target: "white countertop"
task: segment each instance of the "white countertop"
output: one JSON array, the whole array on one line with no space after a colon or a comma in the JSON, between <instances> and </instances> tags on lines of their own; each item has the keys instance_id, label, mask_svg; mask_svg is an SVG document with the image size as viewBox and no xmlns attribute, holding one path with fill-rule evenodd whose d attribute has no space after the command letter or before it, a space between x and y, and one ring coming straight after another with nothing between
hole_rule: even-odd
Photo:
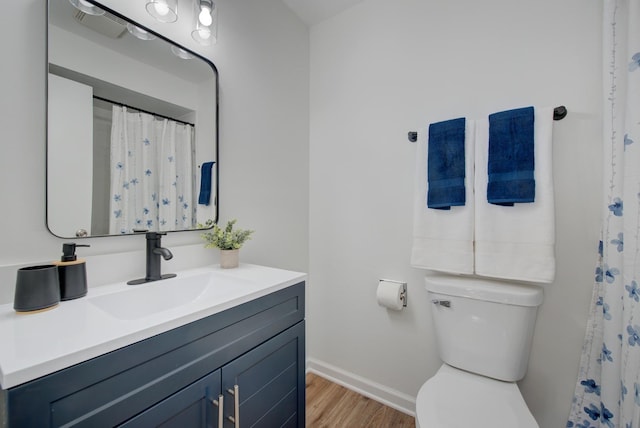
<instances>
[{"instance_id":1,"label":"white countertop","mask_svg":"<svg viewBox=\"0 0 640 428\"><path fill-rule=\"evenodd\" d=\"M153 336L266 295L295 284L306 279L306 274L254 265L242 264L236 269L222 269L218 267L195 269L178 272L178 278L131 286L123 282L89 289L86 297L62 302L52 310L36 313L15 313L12 304L0 305L0 388L7 389Z\"/></svg>"}]
</instances>

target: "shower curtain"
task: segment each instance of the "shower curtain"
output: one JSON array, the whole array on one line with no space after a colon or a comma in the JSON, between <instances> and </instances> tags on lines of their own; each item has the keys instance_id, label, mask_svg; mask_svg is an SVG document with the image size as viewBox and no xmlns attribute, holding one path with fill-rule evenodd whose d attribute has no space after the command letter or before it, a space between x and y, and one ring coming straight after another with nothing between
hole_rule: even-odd
<instances>
[{"instance_id":1,"label":"shower curtain","mask_svg":"<svg viewBox=\"0 0 640 428\"><path fill-rule=\"evenodd\" d=\"M571 428L610 427L621 428L640 428L640 143L640 0L604 0L603 46L604 52L604 180L603 223L590 312L574 397L567 426Z\"/></svg>"},{"instance_id":2,"label":"shower curtain","mask_svg":"<svg viewBox=\"0 0 640 428\"><path fill-rule=\"evenodd\" d=\"M195 227L194 182L194 137L193 126L178 123L172 120L156 118L150 114L138 112L130 112L124 107L114 105L112 111L112 123L110 157L111 185L110 218L110 234L120 234L131 233L135 230L162 231L190 229Z\"/></svg>"}]
</instances>

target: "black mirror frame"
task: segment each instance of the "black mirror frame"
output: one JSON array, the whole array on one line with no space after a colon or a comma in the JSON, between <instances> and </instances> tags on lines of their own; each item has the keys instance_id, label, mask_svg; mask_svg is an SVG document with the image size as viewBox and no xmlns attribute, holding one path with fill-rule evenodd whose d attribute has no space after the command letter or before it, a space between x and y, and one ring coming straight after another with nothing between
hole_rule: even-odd
<instances>
[{"instance_id":1,"label":"black mirror frame","mask_svg":"<svg viewBox=\"0 0 640 428\"><path fill-rule=\"evenodd\" d=\"M197 53L187 48L114 10L107 7L95 0L85 0L123 20L132 24L152 34L158 38L183 50L203 61L212 68L216 76L215 83L215 155L217 167L215 169L215 210L213 222L217 224L219 217L220 192L219 189L219 147L220 143L219 136L219 73L217 68L213 62ZM60 236L53 232L49 226L48 220L49 216L48 173L48 158L49 150L48 131L45 136L45 226L50 233L55 236L62 239L77 239L103 237L130 236L135 235L136 232L125 234L93 235L86 236L66 237ZM49 31L48 31L50 11L50 2L54 0L46 0L46 6L47 28L46 34L45 93L45 128L47 131L49 127L49 98L48 94L49 86L48 80L49 66ZM172 233L179 232L190 232L201 229L196 228L183 230L167 231Z\"/></svg>"}]
</instances>

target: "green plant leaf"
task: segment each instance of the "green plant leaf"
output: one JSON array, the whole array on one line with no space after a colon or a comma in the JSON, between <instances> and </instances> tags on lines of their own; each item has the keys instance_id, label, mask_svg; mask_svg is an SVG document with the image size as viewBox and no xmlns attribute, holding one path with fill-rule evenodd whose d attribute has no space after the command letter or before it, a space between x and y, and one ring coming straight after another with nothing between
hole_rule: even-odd
<instances>
[{"instance_id":1,"label":"green plant leaf","mask_svg":"<svg viewBox=\"0 0 640 428\"><path fill-rule=\"evenodd\" d=\"M205 248L218 248L222 250L240 249L244 243L251 238L251 235L255 232L252 230L234 229L237 219L229 220L224 228L220 228L218 224L210 219L206 221L204 226L199 223L197 228L214 227L208 232L203 232L200 236L205 242Z\"/></svg>"}]
</instances>

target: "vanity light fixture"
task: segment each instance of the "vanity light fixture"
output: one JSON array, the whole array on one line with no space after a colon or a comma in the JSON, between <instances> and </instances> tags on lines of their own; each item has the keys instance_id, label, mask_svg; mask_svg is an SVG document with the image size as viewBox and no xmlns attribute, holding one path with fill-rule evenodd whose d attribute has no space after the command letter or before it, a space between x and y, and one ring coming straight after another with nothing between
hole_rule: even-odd
<instances>
[{"instance_id":1,"label":"vanity light fixture","mask_svg":"<svg viewBox=\"0 0 640 428\"><path fill-rule=\"evenodd\" d=\"M194 55L193 55L187 51L178 47L172 44L171 49L172 53L178 57L182 59L189 60L194 58Z\"/></svg>"},{"instance_id":2,"label":"vanity light fixture","mask_svg":"<svg viewBox=\"0 0 640 428\"><path fill-rule=\"evenodd\" d=\"M130 23L127 23L127 28L128 32L137 38L143 40L152 40L156 39L156 36L141 28L137 26Z\"/></svg>"},{"instance_id":3,"label":"vanity light fixture","mask_svg":"<svg viewBox=\"0 0 640 428\"><path fill-rule=\"evenodd\" d=\"M207 46L216 43L217 21L217 10L213 1L211 0L195 0L194 20L194 24L192 32L192 38L201 45Z\"/></svg>"},{"instance_id":4,"label":"vanity light fixture","mask_svg":"<svg viewBox=\"0 0 640 428\"><path fill-rule=\"evenodd\" d=\"M212 11L214 7L213 1L209 0L200 0L199 5L198 20L200 24L207 27L211 25L213 21L212 16Z\"/></svg>"},{"instance_id":5,"label":"vanity light fixture","mask_svg":"<svg viewBox=\"0 0 640 428\"><path fill-rule=\"evenodd\" d=\"M89 2L85 0L69 0L71 4L79 10L89 15L98 16L106 14L104 10Z\"/></svg>"},{"instance_id":6,"label":"vanity light fixture","mask_svg":"<svg viewBox=\"0 0 640 428\"><path fill-rule=\"evenodd\" d=\"M166 23L170 23L175 22L178 18L178 13L177 0L148 0L146 4L146 9L148 13L160 22Z\"/></svg>"}]
</instances>

